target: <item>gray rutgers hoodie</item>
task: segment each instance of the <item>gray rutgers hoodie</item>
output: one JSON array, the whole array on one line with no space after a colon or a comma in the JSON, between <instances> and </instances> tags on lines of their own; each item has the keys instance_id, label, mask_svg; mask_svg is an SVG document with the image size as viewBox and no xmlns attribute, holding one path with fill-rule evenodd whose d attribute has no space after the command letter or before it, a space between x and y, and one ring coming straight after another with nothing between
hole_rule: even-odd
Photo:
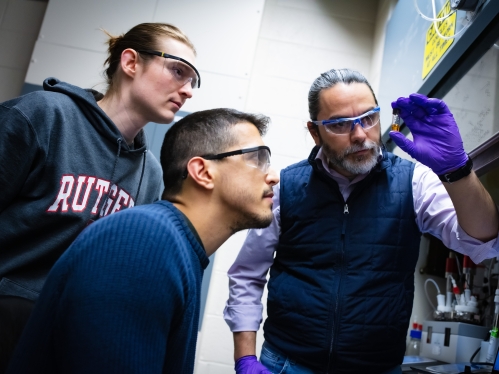
<instances>
[{"instance_id":1,"label":"gray rutgers hoodie","mask_svg":"<svg viewBox=\"0 0 499 374\"><path fill-rule=\"evenodd\" d=\"M82 89L49 77L43 84L44 91L37 91L0 104L0 295L11 295L20 296L33 300L37 298L49 271L55 262L84 228L96 219L136 205L151 203L159 198L161 182L161 169L157 160L147 150L144 132L140 132L134 140L133 150L127 145L117 127L96 103L103 95L95 91Z\"/></svg>"}]
</instances>

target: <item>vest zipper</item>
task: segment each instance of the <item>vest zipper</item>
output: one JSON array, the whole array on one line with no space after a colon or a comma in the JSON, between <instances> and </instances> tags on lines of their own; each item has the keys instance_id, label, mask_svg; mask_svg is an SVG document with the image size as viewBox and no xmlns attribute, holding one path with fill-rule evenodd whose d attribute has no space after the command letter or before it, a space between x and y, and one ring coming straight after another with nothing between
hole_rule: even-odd
<instances>
[{"instance_id":1,"label":"vest zipper","mask_svg":"<svg viewBox=\"0 0 499 374\"><path fill-rule=\"evenodd\" d=\"M332 326L332 335L331 339L329 357L327 369L327 374L332 373L331 366L333 347L335 327L335 323L338 315L339 297L341 286L342 274L340 277L336 301ZM342 228L342 255L341 264L343 264L343 257L345 242L344 243L347 223L346 217L344 217ZM345 201L343 213L345 216L349 214L349 208L347 203Z\"/></svg>"},{"instance_id":2,"label":"vest zipper","mask_svg":"<svg viewBox=\"0 0 499 374\"><path fill-rule=\"evenodd\" d=\"M343 239L344 241L344 237L346 233L346 227L347 223L346 216L343 221L342 229L342 233ZM344 210L343 212L345 216L349 214L349 208L347 203L346 202L344 206Z\"/></svg>"}]
</instances>

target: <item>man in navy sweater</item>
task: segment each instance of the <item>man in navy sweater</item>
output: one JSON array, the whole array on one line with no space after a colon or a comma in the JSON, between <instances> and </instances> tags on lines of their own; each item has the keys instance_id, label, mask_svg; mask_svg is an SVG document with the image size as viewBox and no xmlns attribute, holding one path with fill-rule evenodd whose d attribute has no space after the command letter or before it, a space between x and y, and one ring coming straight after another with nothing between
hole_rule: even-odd
<instances>
[{"instance_id":1,"label":"man in navy sweater","mask_svg":"<svg viewBox=\"0 0 499 374\"><path fill-rule=\"evenodd\" d=\"M278 183L278 176L270 167L270 149L264 145L261 137L267 129L268 118L226 109L216 109L190 114L175 124L166 135L161 152L165 188L162 200L154 204L129 209L99 220L84 231L58 261L50 273L8 369L9 373L193 373L199 314L201 280L211 254L235 232L248 228L265 228L272 220L272 186Z\"/></svg>"}]
</instances>

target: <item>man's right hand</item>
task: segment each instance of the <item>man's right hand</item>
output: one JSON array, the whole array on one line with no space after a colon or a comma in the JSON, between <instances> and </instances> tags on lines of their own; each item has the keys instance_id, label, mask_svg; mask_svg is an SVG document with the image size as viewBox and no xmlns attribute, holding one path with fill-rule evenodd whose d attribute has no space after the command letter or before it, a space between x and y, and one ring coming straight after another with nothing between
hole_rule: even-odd
<instances>
[{"instance_id":1,"label":"man's right hand","mask_svg":"<svg viewBox=\"0 0 499 374\"><path fill-rule=\"evenodd\" d=\"M396 144L413 158L432 169L436 175L442 175L460 168L466 164L468 157L464 150L463 143L458 127L452 114L446 104L441 100L427 97L420 94L411 94L409 98L401 97L392 103L392 108L400 110L400 115L413 135L413 141L408 140L401 132L391 131L389 135Z\"/></svg>"},{"instance_id":2,"label":"man's right hand","mask_svg":"<svg viewBox=\"0 0 499 374\"><path fill-rule=\"evenodd\" d=\"M236 361L235 366L236 374L272 374L267 368L258 361L256 355L247 355L249 356L244 356L240 358Z\"/></svg>"}]
</instances>

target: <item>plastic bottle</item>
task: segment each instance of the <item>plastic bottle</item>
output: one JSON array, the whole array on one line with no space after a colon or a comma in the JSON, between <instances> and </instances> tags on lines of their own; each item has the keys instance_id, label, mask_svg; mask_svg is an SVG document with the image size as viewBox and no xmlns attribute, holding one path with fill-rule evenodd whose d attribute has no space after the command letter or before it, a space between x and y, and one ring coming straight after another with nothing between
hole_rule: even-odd
<instances>
[{"instance_id":1,"label":"plastic bottle","mask_svg":"<svg viewBox=\"0 0 499 374\"><path fill-rule=\"evenodd\" d=\"M499 289L496 289L495 294L494 303L495 301L495 312L493 324L490 333L489 346L486 358L486 361L490 363L494 362L496 354L499 341L498 339L499 331Z\"/></svg>"},{"instance_id":2,"label":"plastic bottle","mask_svg":"<svg viewBox=\"0 0 499 374\"><path fill-rule=\"evenodd\" d=\"M490 331L490 335L488 351L487 350L486 362L493 363L494 361L498 345L498 328L496 327Z\"/></svg>"},{"instance_id":3,"label":"plastic bottle","mask_svg":"<svg viewBox=\"0 0 499 374\"><path fill-rule=\"evenodd\" d=\"M418 356L420 355L422 331L422 325L418 325L418 329L412 329L410 332L410 341L407 347L405 355L408 356ZM421 329L419 329L419 326L421 326Z\"/></svg>"}]
</instances>

